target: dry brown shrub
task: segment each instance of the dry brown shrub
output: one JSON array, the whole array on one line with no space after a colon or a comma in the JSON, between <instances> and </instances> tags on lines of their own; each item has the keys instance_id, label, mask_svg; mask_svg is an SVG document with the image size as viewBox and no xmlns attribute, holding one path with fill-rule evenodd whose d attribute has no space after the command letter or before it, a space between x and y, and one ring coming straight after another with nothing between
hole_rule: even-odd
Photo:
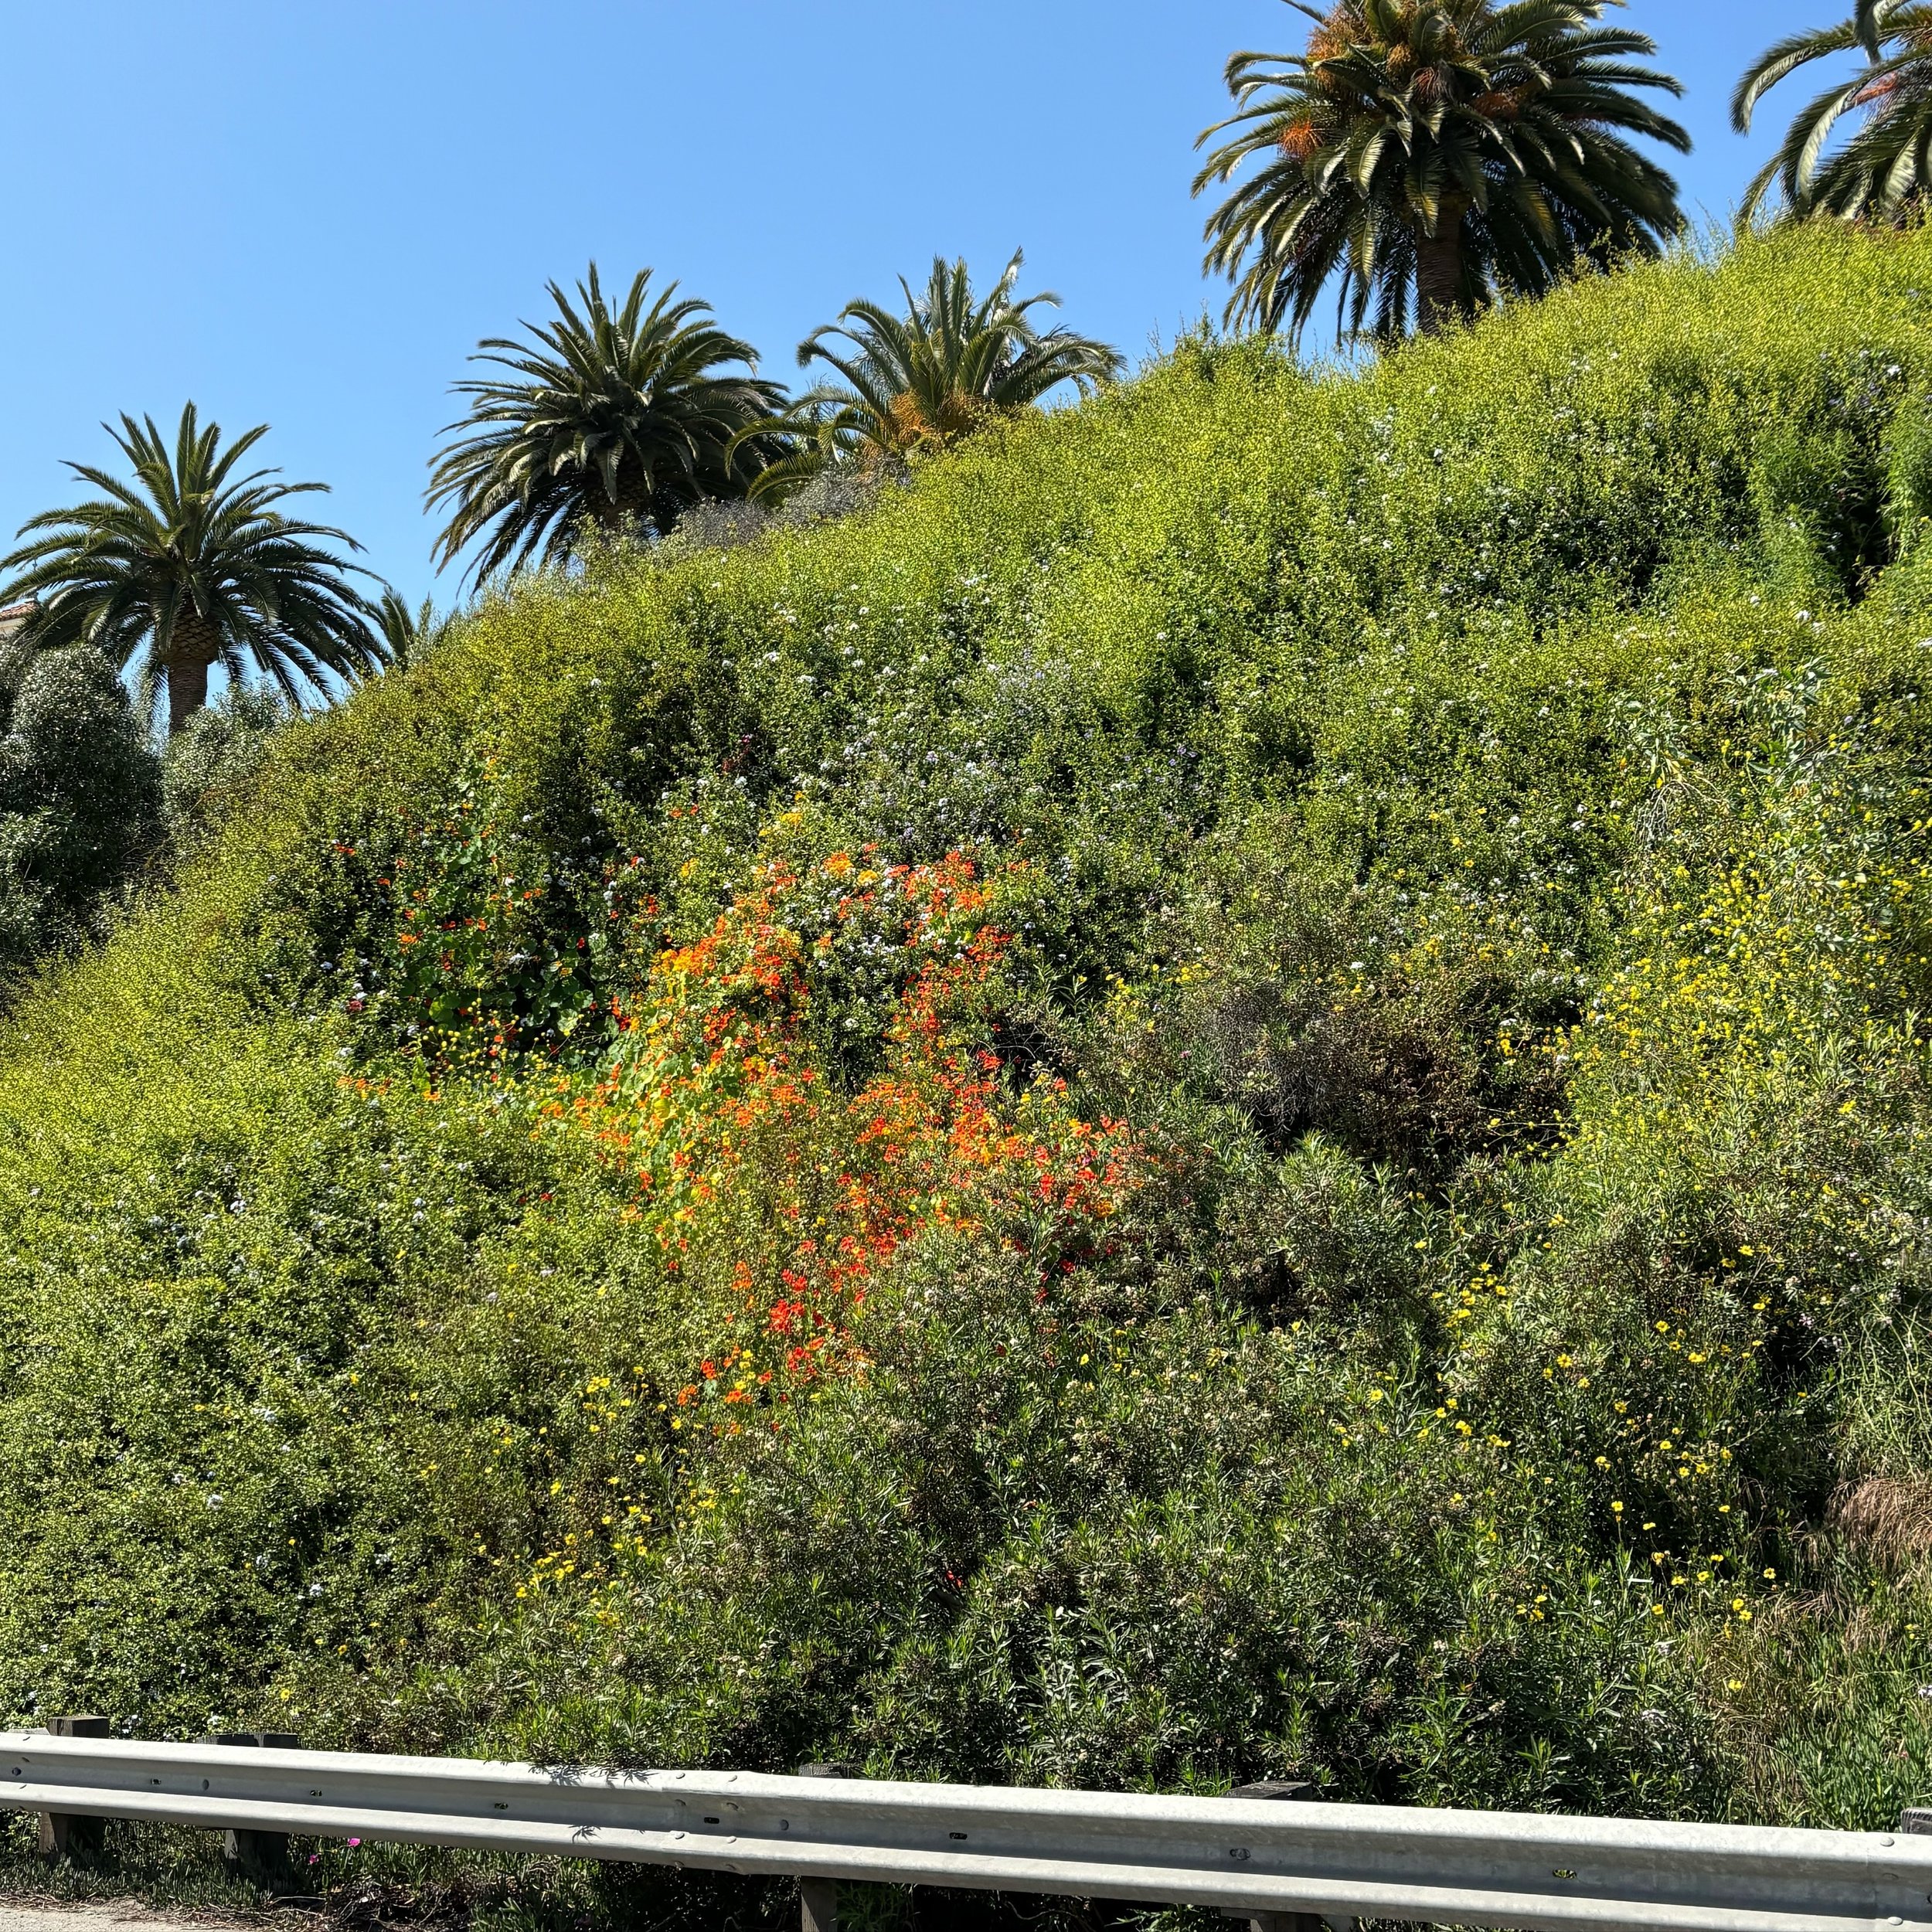
<instances>
[{"instance_id":1,"label":"dry brown shrub","mask_svg":"<svg viewBox=\"0 0 1932 1932\"><path fill-rule=\"evenodd\" d=\"M1932 1478L1871 1476L1842 1487L1832 1498L1828 1512L1829 1526L1845 1543L1883 1565L1896 1567L1932 1556Z\"/></svg>"}]
</instances>

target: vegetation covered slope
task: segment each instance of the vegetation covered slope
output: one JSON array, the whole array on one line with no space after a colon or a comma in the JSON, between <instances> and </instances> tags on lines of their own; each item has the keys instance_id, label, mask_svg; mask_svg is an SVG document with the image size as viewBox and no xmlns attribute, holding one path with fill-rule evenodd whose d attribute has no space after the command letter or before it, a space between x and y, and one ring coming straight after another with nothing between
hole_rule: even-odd
<instances>
[{"instance_id":1,"label":"vegetation covered slope","mask_svg":"<svg viewBox=\"0 0 1932 1932\"><path fill-rule=\"evenodd\" d=\"M1352 374L1307 375L1260 346L1192 342L1119 392L980 437L854 519L663 562L625 554L508 594L331 717L288 727L199 870L16 1011L0 1086L0 1712L109 1709L146 1735L287 1717L315 1742L767 1767L827 1757L903 1774L1177 1787L1298 1774L1332 1795L1880 1825L1932 1790L1932 1414L1928 1414L1927 672L1932 651L1932 236L1800 232L1588 283Z\"/></svg>"}]
</instances>

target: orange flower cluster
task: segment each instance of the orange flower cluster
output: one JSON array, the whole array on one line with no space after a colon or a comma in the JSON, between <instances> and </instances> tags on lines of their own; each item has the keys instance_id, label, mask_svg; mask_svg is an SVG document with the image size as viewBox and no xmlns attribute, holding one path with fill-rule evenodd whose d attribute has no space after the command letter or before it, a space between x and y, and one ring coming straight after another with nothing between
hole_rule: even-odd
<instances>
[{"instance_id":1,"label":"orange flower cluster","mask_svg":"<svg viewBox=\"0 0 1932 1932\"><path fill-rule=\"evenodd\" d=\"M645 1002L621 1013L621 1045L607 1077L565 1107L638 1175L637 1204L677 1267L696 1243L731 1243L733 1289L758 1340L709 1363L679 1400L755 1400L780 1367L788 1381L862 1360L851 1324L882 1265L930 1227L990 1236L1035 1257L1042 1286L1105 1244L1110 1223L1152 1165L1123 1123L1077 1118L1062 1081L1039 1080L1016 1097L1002 1085L1001 1059L982 1044L991 985L1011 940L993 919L995 892L963 855L917 867L871 866L869 854L839 854L804 872L774 863L700 940L659 956ZM883 939L892 948L895 981L884 1031L885 1066L853 1092L840 1093L813 1025L828 1001L815 993L814 966L836 961L842 946Z\"/></svg>"}]
</instances>

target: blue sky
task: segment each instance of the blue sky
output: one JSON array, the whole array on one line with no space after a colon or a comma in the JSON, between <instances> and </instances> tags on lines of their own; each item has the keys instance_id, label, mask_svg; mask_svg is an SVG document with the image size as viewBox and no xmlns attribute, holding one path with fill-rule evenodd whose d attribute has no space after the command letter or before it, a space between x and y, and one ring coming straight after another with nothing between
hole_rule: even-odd
<instances>
[{"instance_id":1,"label":"blue sky","mask_svg":"<svg viewBox=\"0 0 1932 1932\"><path fill-rule=\"evenodd\" d=\"M455 596L454 577L433 580L421 496L426 460L454 410L447 392L478 338L543 313L546 280L576 277L594 255L608 284L648 264L713 302L723 325L760 346L766 372L790 380L798 338L855 294L886 293L944 250L989 276L1023 244L1028 286L1060 291L1067 322L1139 355L1222 299L1199 274L1201 206L1189 200L1193 137L1223 110L1221 66L1236 48L1298 46L1305 22L1274 0L0 0L0 182L5 185L6 258L0 327L0 536L74 492L61 460L111 457L99 422L125 408L172 422L188 396L233 430L266 420L265 460L334 487L320 512L361 539L370 565L411 595ZM1660 63L1683 80L1696 151L1678 170L1689 206L1725 215L1805 87L1778 97L1750 142L1729 132L1725 104L1744 60L1779 34L1836 17L1832 0L1633 0L1624 17L1658 41Z\"/></svg>"}]
</instances>

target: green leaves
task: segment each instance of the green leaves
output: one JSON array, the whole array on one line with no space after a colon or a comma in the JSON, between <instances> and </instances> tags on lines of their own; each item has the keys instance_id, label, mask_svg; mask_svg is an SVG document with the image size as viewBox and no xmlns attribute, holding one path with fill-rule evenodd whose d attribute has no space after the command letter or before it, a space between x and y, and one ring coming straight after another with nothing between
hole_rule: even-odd
<instances>
[{"instance_id":1,"label":"green leaves","mask_svg":"<svg viewBox=\"0 0 1932 1932\"><path fill-rule=\"evenodd\" d=\"M334 546L359 548L342 531L289 516L280 506L289 498L327 489L324 485L276 483L272 469L236 474L236 465L267 431L260 424L223 447L218 425L200 426L193 403L185 405L172 451L153 419L124 417L114 438L134 472L132 483L87 464L68 465L101 495L30 519L19 534L33 538L0 561L0 572L15 571L3 600L37 599L37 606L9 641L15 655L87 641L121 667L139 660L138 695L148 709L165 692L172 733L205 703L209 672L218 666L233 680L256 669L294 704L328 675L352 679L383 662L383 644L371 628L373 608L349 580L362 567L344 561Z\"/></svg>"},{"instance_id":2,"label":"green leaves","mask_svg":"<svg viewBox=\"0 0 1932 1932\"><path fill-rule=\"evenodd\" d=\"M49 951L101 933L110 896L154 850L159 842L161 795L159 765L134 719L124 689L104 657L85 645L40 653L31 661L6 703L7 731L0 739L0 988Z\"/></svg>"},{"instance_id":3,"label":"green leaves","mask_svg":"<svg viewBox=\"0 0 1932 1932\"><path fill-rule=\"evenodd\" d=\"M797 401L779 427L786 440L783 454L763 470L751 488L753 497L779 498L836 463L875 466L941 450L990 421L1031 407L1060 384L1071 383L1083 394L1117 378L1124 364L1117 351L1059 327L1041 334L1028 316L1033 308L1059 305L1056 294L1014 295L1023 255L1016 250L994 290L975 303L965 262L935 257L927 287L919 295L902 279L903 314L862 299L848 304L838 322L818 328L798 348L801 367L822 360L838 373L845 384L817 386Z\"/></svg>"},{"instance_id":4,"label":"green leaves","mask_svg":"<svg viewBox=\"0 0 1932 1932\"><path fill-rule=\"evenodd\" d=\"M1814 226L1597 279L1348 373L1308 372L1274 343L1196 337L1133 383L964 442L853 517L730 549L612 554L484 599L410 669L272 742L183 886L31 995L0 1048L0 1716L102 1703L151 1730L294 1709L314 1741L659 1764L865 1756L873 1771L1202 1789L1260 1774L1312 1776L1328 1795L1877 1823L1925 1759L1916 1734L1866 1776L1923 1669L1932 1592L1896 1524L1881 1546L1832 1493L1877 1477L1922 1494L1932 1277L1924 681L1932 580L1920 556L1932 240ZM956 852L1003 890L969 919L926 920L915 957L947 974L982 922L1001 933L1000 973L932 1020L995 1118L1123 1123L1153 1172L1095 1231L1042 1199L1033 1155L995 1228L923 1185L870 1233L854 1367L769 1403L743 1369L855 1203L853 1145L903 1155L885 1085L910 959L903 879ZM777 868L793 883L727 937L798 995L821 1114L743 1115L741 1040L771 999L731 971L655 1035L650 994ZM694 1147L682 1095L710 1083L704 1213L636 1185ZM621 1064L637 1098L668 1093L659 1127L573 1105ZM1464 181L1442 151L1416 181L1442 207Z\"/></svg>"},{"instance_id":5,"label":"green leaves","mask_svg":"<svg viewBox=\"0 0 1932 1932\"><path fill-rule=\"evenodd\" d=\"M1799 218L1822 213L1847 219L1869 216L1896 219L1932 184L1927 138L1932 138L1932 8L1910 0L1859 0L1852 18L1831 28L1793 34L1769 47L1740 80L1731 104L1733 127L1747 131L1757 105L1771 89L1804 66L1860 47L1869 63L1848 80L1826 87L1796 114L1779 148L1747 189L1740 216L1748 220L1777 191L1786 213ZM1846 117L1862 113L1862 122L1836 151L1827 155L1828 147Z\"/></svg>"},{"instance_id":6,"label":"green leaves","mask_svg":"<svg viewBox=\"0 0 1932 1932\"><path fill-rule=\"evenodd\" d=\"M1655 52L1646 36L1595 26L1610 1L1342 0L1323 15L1301 55L1236 54L1226 73L1236 111L1199 138L1227 134L1195 179L1196 194L1260 164L1208 219L1206 269L1233 282L1226 320L1301 335L1325 289L1337 289L1338 338L1369 332L1383 341L1474 314L1505 290L1529 295L1547 291L1578 263L1654 253L1679 223L1674 181L1628 143L1632 134L1684 151L1686 132L1637 98L1634 87L1682 92L1675 80L1627 59Z\"/></svg>"},{"instance_id":7,"label":"green leaves","mask_svg":"<svg viewBox=\"0 0 1932 1932\"><path fill-rule=\"evenodd\" d=\"M478 581L536 562L551 566L580 553L597 533L615 541L671 530L681 512L702 498L741 497L760 468L781 452L760 428L782 404L783 389L753 376L714 373L733 362L756 367L753 348L710 324L708 304L677 296L675 282L647 304L651 270L639 272L620 308L609 306L593 262L573 302L555 282L548 285L557 318L543 327L525 324L528 342L487 338L472 360L498 366L507 376L457 383L454 392L472 399L466 414L444 432L458 437L434 463L427 502L448 512L434 554L446 566L475 543L466 574Z\"/></svg>"}]
</instances>

